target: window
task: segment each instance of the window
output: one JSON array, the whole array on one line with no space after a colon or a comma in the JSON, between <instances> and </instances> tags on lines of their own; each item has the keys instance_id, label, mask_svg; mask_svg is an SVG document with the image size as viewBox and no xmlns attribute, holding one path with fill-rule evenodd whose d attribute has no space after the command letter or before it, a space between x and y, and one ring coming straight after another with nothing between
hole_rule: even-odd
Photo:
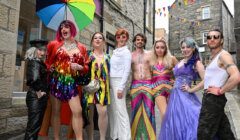
<instances>
[{"instance_id":1,"label":"window","mask_svg":"<svg viewBox=\"0 0 240 140\"><path fill-rule=\"evenodd\" d=\"M16 56L16 65L15 69L14 78L13 92L22 92L27 91L26 80L26 61L24 61L24 56L26 51L29 47L30 46L29 41L32 40L40 38L43 39L52 40L54 39L56 34L55 31L49 29L44 26L35 13L35 2L23 1L21 1L20 10L18 29ZM30 9L28 10L25 9Z\"/></svg>"},{"instance_id":2,"label":"window","mask_svg":"<svg viewBox=\"0 0 240 140\"><path fill-rule=\"evenodd\" d=\"M115 36L109 32L106 32L106 37L107 45L106 52L111 55L112 55L114 49L115 49L114 45L115 47Z\"/></svg>"},{"instance_id":3,"label":"window","mask_svg":"<svg viewBox=\"0 0 240 140\"><path fill-rule=\"evenodd\" d=\"M202 35L202 44L207 44L207 38L206 38L208 34L208 32L203 32Z\"/></svg>"},{"instance_id":4,"label":"window","mask_svg":"<svg viewBox=\"0 0 240 140\"><path fill-rule=\"evenodd\" d=\"M202 19L209 19L210 17L210 7L208 5L207 7L203 7L202 10Z\"/></svg>"}]
</instances>

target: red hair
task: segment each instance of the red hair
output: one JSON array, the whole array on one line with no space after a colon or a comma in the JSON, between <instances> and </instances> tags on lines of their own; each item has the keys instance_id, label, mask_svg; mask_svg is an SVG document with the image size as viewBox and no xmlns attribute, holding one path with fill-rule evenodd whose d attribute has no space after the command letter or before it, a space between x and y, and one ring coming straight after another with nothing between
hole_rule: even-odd
<instances>
[{"instance_id":1,"label":"red hair","mask_svg":"<svg viewBox=\"0 0 240 140\"><path fill-rule=\"evenodd\" d=\"M123 35L123 34L126 35L127 39L129 39L129 34L127 30L122 28L121 28L117 30L115 34L115 39L116 37L116 36Z\"/></svg>"},{"instance_id":2,"label":"red hair","mask_svg":"<svg viewBox=\"0 0 240 140\"><path fill-rule=\"evenodd\" d=\"M74 38L76 36L77 32L76 28L73 22L69 20L65 20L61 22L58 28L56 36L56 40L61 41L62 40L62 36L61 32L62 26L69 26L70 27L71 37Z\"/></svg>"}]
</instances>

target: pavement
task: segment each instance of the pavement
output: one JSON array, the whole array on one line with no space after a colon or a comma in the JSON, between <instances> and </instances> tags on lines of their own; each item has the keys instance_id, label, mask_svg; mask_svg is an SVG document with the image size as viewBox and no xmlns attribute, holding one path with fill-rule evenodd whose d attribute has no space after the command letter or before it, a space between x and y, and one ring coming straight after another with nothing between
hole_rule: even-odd
<instances>
[{"instance_id":1,"label":"pavement","mask_svg":"<svg viewBox=\"0 0 240 140\"><path fill-rule=\"evenodd\" d=\"M239 95L240 91L236 89L226 94L228 101L225 108L225 111L230 121L236 140L240 140L240 93ZM156 122L156 133L158 137L160 130L161 118L158 108L157 110L157 106L155 106ZM66 136L66 132L67 128L68 127L64 126L61 129L61 135L62 139L60 140L67 140L65 136ZM23 140L24 138L24 134L20 134L22 135L15 136L9 139L10 140ZM99 133L100 132L96 131L94 133L94 140L98 140L99 138ZM49 140L52 140L53 138L53 134L52 129L50 129L49 136ZM201 100L202 96L202 92L201 91L197 93L198 98ZM128 111L130 112L129 110L130 106L129 101L130 103L130 99L128 97L127 101ZM88 139L85 129L84 132L84 139L86 140ZM109 136L109 130L107 136L106 140L111 140ZM44 138L40 137L39 140L45 140Z\"/></svg>"}]
</instances>

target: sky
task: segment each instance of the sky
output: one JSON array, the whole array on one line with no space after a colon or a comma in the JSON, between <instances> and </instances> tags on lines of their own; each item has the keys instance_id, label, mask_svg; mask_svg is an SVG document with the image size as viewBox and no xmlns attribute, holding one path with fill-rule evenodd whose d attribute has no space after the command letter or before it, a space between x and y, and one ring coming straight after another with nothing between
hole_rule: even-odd
<instances>
[{"instance_id":1,"label":"sky","mask_svg":"<svg viewBox=\"0 0 240 140\"><path fill-rule=\"evenodd\" d=\"M156 18L155 21L155 27L158 28L165 28L168 32L168 14L165 18L164 15L161 15L161 16L158 14L156 14L155 17ZM166 7L167 10L167 7L171 5L175 0L156 0L156 9L164 7Z\"/></svg>"},{"instance_id":2,"label":"sky","mask_svg":"<svg viewBox=\"0 0 240 140\"><path fill-rule=\"evenodd\" d=\"M234 17L234 0L224 0L224 1L229 9L229 10ZM162 1L163 0L161 0L161 1Z\"/></svg>"},{"instance_id":3,"label":"sky","mask_svg":"<svg viewBox=\"0 0 240 140\"><path fill-rule=\"evenodd\" d=\"M158 28L165 28L168 33L168 15L164 17L164 15L161 15L161 16L158 14L156 14L155 17L156 18L155 21L155 27ZM159 8L166 7L167 10L167 7L172 5L172 3L176 0L156 0L156 11ZM234 17L234 0L224 0L224 1L229 9L229 10ZM166 11L165 13L167 13Z\"/></svg>"}]
</instances>

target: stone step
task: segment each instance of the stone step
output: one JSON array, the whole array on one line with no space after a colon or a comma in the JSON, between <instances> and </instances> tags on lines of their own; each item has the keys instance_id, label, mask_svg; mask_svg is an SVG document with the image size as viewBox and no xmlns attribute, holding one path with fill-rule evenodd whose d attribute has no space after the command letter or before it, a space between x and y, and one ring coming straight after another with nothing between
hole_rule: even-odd
<instances>
[{"instance_id":1,"label":"stone step","mask_svg":"<svg viewBox=\"0 0 240 140\"><path fill-rule=\"evenodd\" d=\"M12 95L12 105L16 106L19 105L26 105L26 100L25 102L26 97L26 93L28 92L13 92Z\"/></svg>"},{"instance_id":2,"label":"stone step","mask_svg":"<svg viewBox=\"0 0 240 140\"><path fill-rule=\"evenodd\" d=\"M13 92L12 95L12 97L26 97L27 92Z\"/></svg>"}]
</instances>

